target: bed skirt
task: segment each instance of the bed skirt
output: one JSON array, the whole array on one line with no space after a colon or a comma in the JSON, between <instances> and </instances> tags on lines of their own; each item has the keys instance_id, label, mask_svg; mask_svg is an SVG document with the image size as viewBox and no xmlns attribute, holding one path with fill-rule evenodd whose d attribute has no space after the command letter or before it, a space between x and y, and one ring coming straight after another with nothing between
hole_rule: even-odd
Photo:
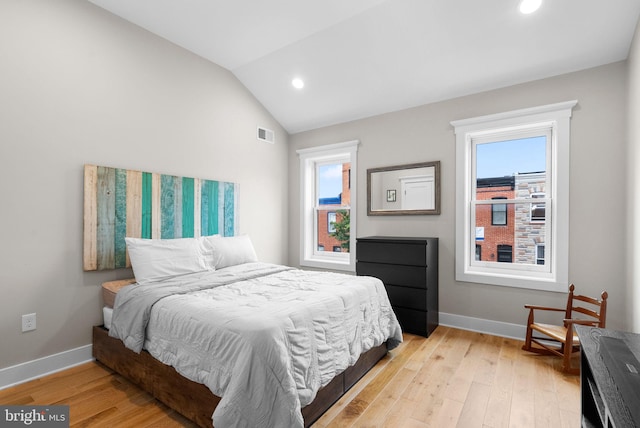
<instances>
[{"instance_id":1,"label":"bed skirt","mask_svg":"<svg viewBox=\"0 0 640 428\"><path fill-rule=\"evenodd\" d=\"M212 428L212 415L220 399L204 385L190 380L180 375L173 367L166 365L152 357L148 352L144 351L138 354L126 348L120 340L109 336L108 330L101 326L94 326L93 331L93 355L96 360L136 384L166 405L202 427ZM301 409L306 427L310 426L382 358L387 354L387 344L383 344L362 354L356 364L349 367L318 392L314 401Z\"/></svg>"}]
</instances>

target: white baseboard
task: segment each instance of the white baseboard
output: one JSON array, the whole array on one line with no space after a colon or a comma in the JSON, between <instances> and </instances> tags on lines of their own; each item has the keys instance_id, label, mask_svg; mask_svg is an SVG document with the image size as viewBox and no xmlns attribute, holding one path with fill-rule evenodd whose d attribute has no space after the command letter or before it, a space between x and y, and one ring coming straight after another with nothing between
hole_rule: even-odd
<instances>
[{"instance_id":1,"label":"white baseboard","mask_svg":"<svg viewBox=\"0 0 640 428\"><path fill-rule=\"evenodd\" d=\"M92 353L92 344L84 346L6 368L0 370L0 390L50 374L70 368L93 360ZM525 339L525 326L446 313L439 313L439 319L440 325L521 340Z\"/></svg>"},{"instance_id":2,"label":"white baseboard","mask_svg":"<svg viewBox=\"0 0 640 428\"><path fill-rule=\"evenodd\" d=\"M439 321L440 325L467 330L494 335L509 338L520 340L524 340L526 333L526 325L521 325L508 323L477 318L445 313L440 312L439 315Z\"/></svg>"},{"instance_id":3,"label":"white baseboard","mask_svg":"<svg viewBox=\"0 0 640 428\"><path fill-rule=\"evenodd\" d=\"M92 344L84 346L16 365L2 369L0 369L0 390L35 379L85 363L93 360L92 351Z\"/></svg>"}]
</instances>

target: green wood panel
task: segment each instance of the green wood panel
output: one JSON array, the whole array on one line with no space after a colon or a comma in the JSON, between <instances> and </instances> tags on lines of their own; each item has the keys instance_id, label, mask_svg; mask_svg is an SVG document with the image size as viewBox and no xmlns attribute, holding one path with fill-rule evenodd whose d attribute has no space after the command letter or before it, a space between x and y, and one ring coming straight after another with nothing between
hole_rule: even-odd
<instances>
[{"instance_id":1,"label":"green wood panel","mask_svg":"<svg viewBox=\"0 0 640 428\"><path fill-rule=\"evenodd\" d=\"M127 222L126 205L127 179L127 172L123 169L115 169L115 225L114 248L114 268L122 268L126 267L126 244L124 239L126 235Z\"/></svg>"},{"instance_id":2,"label":"green wood panel","mask_svg":"<svg viewBox=\"0 0 640 428\"><path fill-rule=\"evenodd\" d=\"M97 270L112 269L115 267L114 253L115 225L115 170L112 168L98 167L97 200Z\"/></svg>"},{"instance_id":3,"label":"green wood panel","mask_svg":"<svg viewBox=\"0 0 640 428\"><path fill-rule=\"evenodd\" d=\"M141 238L151 238L152 201L152 174L147 172L143 172L142 177L142 213Z\"/></svg>"}]
</instances>

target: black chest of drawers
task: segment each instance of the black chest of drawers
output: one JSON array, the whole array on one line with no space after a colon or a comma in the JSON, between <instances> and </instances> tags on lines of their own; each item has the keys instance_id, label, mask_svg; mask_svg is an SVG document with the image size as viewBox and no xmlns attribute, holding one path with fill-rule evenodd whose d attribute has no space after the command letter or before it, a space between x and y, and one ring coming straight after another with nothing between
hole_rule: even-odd
<instances>
[{"instance_id":1,"label":"black chest of drawers","mask_svg":"<svg viewBox=\"0 0 640 428\"><path fill-rule=\"evenodd\" d=\"M438 303L438 238L371 236L357 239L356 255L357 259L356 268L357 275L364 275L377 277L384 282L391 304L402 327L403 331L428 337L431 332L437 327L439 322Z\"/></svg>"}]
</instances>

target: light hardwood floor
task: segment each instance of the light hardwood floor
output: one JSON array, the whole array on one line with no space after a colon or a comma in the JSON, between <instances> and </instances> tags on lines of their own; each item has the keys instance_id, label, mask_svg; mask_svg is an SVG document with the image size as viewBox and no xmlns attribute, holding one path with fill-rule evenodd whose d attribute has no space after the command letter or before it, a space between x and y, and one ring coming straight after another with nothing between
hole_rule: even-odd
<instances>
[{"instance_id":1,"label":"light hardwood floor","mask_svg":"<svg viewBox=\"0 0 640 428\"><path fill-rule=\"evenodd\" d=\"M435 427L439 428L456 427L545 427L578 427L580 408L579 376L563 374L559 369L561 359L527 353L520 349L523 342L499 337L439 326L428 339L407 334L402 345L391 352L314 424L314 428L333 427ZM70 406L71 427L193 427L191 423L99 363L88 363L43 378L0 391L0 404L41 405L66 404Z\"/></svg>"}]
</instances>

